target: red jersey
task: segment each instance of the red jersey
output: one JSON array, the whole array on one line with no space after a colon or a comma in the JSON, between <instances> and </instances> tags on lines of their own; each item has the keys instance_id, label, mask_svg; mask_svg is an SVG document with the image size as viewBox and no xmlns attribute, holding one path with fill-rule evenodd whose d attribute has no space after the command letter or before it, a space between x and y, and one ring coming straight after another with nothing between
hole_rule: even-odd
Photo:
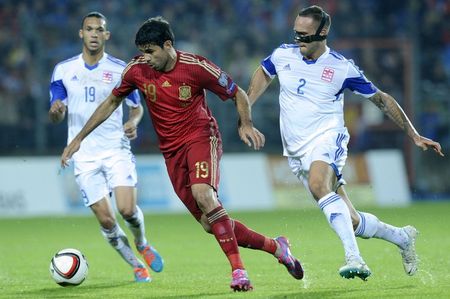
<instances>
[{"instance_id":1,"label":"red jersey","mask_svg":"<svg viewBox=\"0 0 450 299\"><path fill-rule=\"evenodd\" d=\"M150 115L159 140L159 148L165 156L176 150L190 141L199 137L220 136L217 123L206 103L205 94L207 89L214 93L223 100L234 97L237 91L237 86L230 77L217 66L202 56L184 52L177 51L177 61L174 68L168 72L157 71L150 67L141 56L135 57L125 69L122 75L122 80L119 86L113 89L112 93L119 97L125 97L136 88L143 92Z\"/></svg>"}]
</instances>

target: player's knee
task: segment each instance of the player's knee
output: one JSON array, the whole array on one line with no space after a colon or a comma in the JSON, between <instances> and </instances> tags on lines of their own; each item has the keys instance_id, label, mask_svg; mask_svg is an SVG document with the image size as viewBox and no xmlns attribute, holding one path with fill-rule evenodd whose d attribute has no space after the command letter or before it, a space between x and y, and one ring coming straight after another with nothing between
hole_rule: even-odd
<instances>
[{"instance_id":1,"label":"player's knee","mask_svg":"<svg viewBox=\"0 0 450 299\"><path fill-rule=\"evenodd\" d=\"M309 183L308 181L310 191L315 199L318 200L327 194L331 192L331 188L326 184L320 180L318 179L310 179Z\"/></svg>"},{"instance_id":2,"label":"player's knee","mask_svg":"<svg viewBox=\"0 0 450 299\"><path fill-rule=\"evenodd\" d=\"M203 212L208 211L214 208L214 199L213 194L209 191L211 190L202 190L204 189L198 190L193 190L195 189L192 190L193 196L199 207Z\"/></svg>"},{"instance_id":3,"label":"player's knee","mask_svg":"<svg viewBox=\"0 0 450 299\"><path fill-rule=\"evenodd\" d=\"M123 219L128 219L132 217L135 213L134 206L129 206L131 207L122 207L118 208L118 210Z\"/></svg>"},{"instance_id":4,"label":"player's knee","mask_svg":"<svg viewBox=\"0 0 450 299\"><path fill-rule=\"evenodd\" d=\"M116 219L114 217L108 216L104 216L98 219L100 224L102 228L109 230L113 228L114 227L116 223Z\"/></svg>"}]
</instances>

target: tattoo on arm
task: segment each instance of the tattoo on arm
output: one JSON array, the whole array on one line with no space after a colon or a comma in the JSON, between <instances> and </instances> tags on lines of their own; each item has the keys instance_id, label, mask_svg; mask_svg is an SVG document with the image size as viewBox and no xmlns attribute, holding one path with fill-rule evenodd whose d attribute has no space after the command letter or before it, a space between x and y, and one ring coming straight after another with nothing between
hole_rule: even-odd
<instances>
[{"instance_id":1,"label":"tattoo on arm","mask_svg":"<svg viewBox=\"0 0 450 299\"><path fill-rule=\"evenodd\" d=\"M413 138L417 133L417 132L403 110L396 101L393 97L388 94L380 92L378 92L369 99L382 111L391 119L403 130L407 133L407 135Z\"/></svg>"}]
</instances>

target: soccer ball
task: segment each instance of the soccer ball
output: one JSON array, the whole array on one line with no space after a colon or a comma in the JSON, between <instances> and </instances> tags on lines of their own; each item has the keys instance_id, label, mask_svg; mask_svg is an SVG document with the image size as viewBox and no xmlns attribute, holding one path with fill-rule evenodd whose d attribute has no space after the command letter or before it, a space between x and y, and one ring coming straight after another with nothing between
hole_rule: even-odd
<instances>
[{"instance_id":1,"label":"soccer ball","mask_svg":"<svg viewBox=\"0 0 450 299\"><path fill-rule=\"evenodd\" d=\"M51 260L49 269L51 275L55 282L64 287L69 286L75 286L79 285L84 281L87 276L88 272L88 264L86 259L84 255L77 249L67 248L68 249L63 249L56 253Z\"/></svg>"}]
</instances>

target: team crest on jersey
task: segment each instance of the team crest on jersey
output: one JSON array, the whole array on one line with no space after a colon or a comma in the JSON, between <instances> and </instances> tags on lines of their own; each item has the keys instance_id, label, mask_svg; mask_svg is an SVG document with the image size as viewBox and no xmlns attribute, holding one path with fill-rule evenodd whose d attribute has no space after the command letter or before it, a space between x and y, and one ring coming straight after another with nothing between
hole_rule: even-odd
<instances>
[{"instance_id":1,"label":"team crest on jersey","mask_svg":"<svg viewBox=\"0 0 450 299\"><path fill-rule=\"evenodd\" d=\"M104 71L103 73L102 80L105 83L111 83L113 80L113 73L108 71Z\"/></svg>"},{"instance_id":2,"label":"team crest on jersey","mask_svg":"<svg viewBox=\"0 0 450 299\"><path fill-rule=\"evenodd\" d=\"M334 74L334 69L327 67L325 67L322 73L321 79L328 82L332 82L332 81Z\"/></svg>"},{"instance_id":3,"label":"team crest on jersey","mask_svg":"<svg viewBox=\"0 0 450 299\"><path fill-rule=\"evenodd\" d=\"M189 99L192 96L191 91L191 86L185 85L179 87L179 99L184 101Z\"/></svg>"}]
</instances>

